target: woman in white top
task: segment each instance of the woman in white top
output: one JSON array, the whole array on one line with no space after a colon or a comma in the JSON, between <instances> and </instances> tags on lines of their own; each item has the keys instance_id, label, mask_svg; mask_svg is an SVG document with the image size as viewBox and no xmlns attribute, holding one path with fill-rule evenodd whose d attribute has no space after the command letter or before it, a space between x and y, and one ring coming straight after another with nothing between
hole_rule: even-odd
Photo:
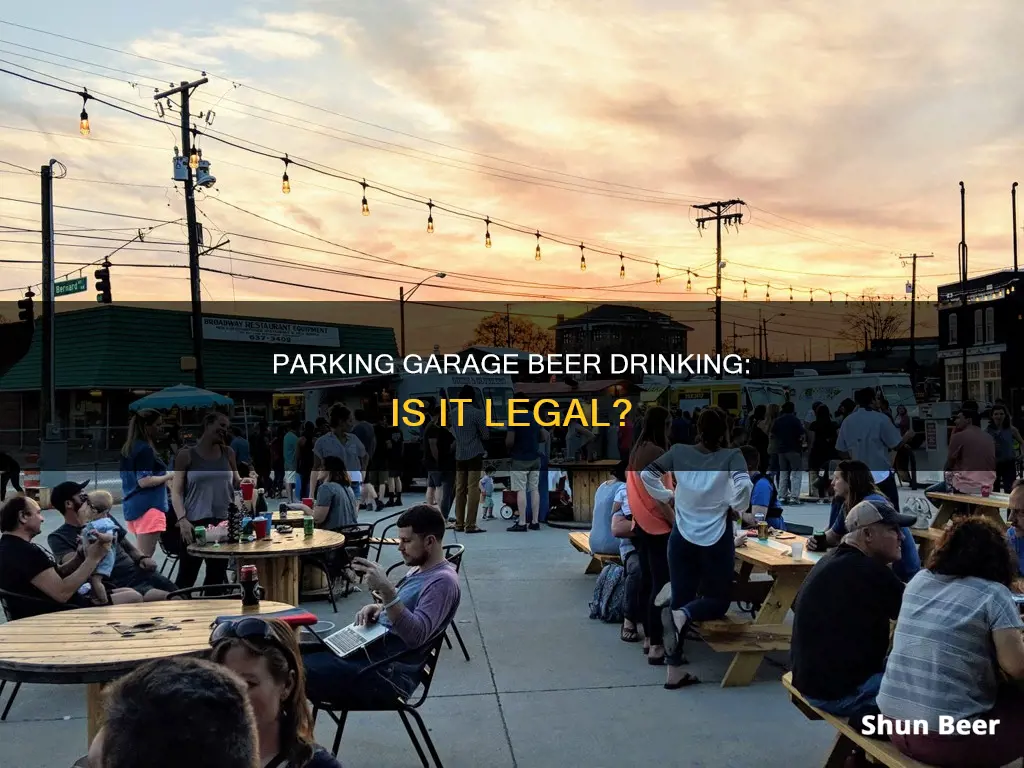
<instances>
[{"instance_id":1,"label":"woman in white top","mask_svg":"<svg viewBox=\"0 0 1024 768\"><path fill-rule=\"evenodd\" d=\"M724 448L727 426L726 420L718 409L707 408L702 412L698 421L698 440L696 445L677 444L641 472L641 479L652 498L665 504L673 502L673 492L665 488L662 477L671 472L675 481L674 506L675 524L669 538L668 553L671 588L671 610L664 610L666 661L668 668L665 689L677 689L700 681L680 668L687 662L682 652L682 639L688 624L721 618L730 606L734 573L734 540L728 518L730 509L743 510L749 507L752 487L745 460L739 450Z\"/></svg>"}]
</instances>

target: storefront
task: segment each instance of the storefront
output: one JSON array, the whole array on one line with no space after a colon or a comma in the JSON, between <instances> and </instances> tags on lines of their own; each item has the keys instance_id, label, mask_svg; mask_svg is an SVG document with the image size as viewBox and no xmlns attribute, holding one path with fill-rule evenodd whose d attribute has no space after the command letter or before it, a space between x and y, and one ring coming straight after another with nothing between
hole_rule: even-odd
<instances>
[{"instance_id":1,"label":"storefront","mask_svg":"<svg viewBox=\"0 0 1024 768\"><path fill-rule=\"evenodd\" d=\"M116 305L103 305L93 308L57 313L55 328L55 357L56 405L62 436L74 444L112 451L125 439L130 403L147 394L179 383L194 384L193 373L182 371L182 360L193 355L190 314L183 311ZM295 386L310 381L307 373L274 369L274 354L354 353L398 355L394 331L387 327L289 322L273 318L212 316L204 318L204 387L233 398L235 405L231 418L235 424L280 423L306 416L305 397ZM39 410L41 383L41 333L36 333L27 355L0 379L0 447L24 448L37 445L40 438ZM186 425L199 414L186 414Z\"/></svg>"}]
</instances>

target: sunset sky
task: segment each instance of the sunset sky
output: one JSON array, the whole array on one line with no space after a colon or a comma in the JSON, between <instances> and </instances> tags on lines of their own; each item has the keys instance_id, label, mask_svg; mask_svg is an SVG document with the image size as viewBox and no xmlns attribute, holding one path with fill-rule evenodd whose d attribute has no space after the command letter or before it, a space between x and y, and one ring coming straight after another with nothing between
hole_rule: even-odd
<instances>
[{"instance_id":1,"label":"sunset sky","mask_svg":"<svg viewBox=\"0 0 1024 768\"><path fill-rule=\"evenodd\" d=\"M493 249L483 248L484 225L435 210L435 233L426 233L427 206L370 190L370 217L360 216L360 185L290 167L291 194L281 194L282 162L200 139L218 188L196 196L209 245L227 232L232 246L204 259L205 266L284 281L285 286L205 273L203 299L321 301L347 298L298 286L304 283L390 299L436 270L452 273L419 289L417 300L527 302L533 299L684 301L688 267L695 297L706 301L714 270L714 232L697 233L690 204L736 197L746 200L744 227L724 236L724 298L740 300L746 278L750 299L788 301L790 285L798 301L865 292L902 299L910 271L898 254L935 253L919 266L919 292L926 297L957 275L960 180L966 183L971 274L1012 266L1010 189L1024 157L1024 93L1019 86L1024 5L1003 0L881 2L709 0L597 0L306 2L182 2L170 4L57 0L6 8L0 19L122 51L108 50L0 23L0 68L125 101L154 118L153 88L208 72L210 80L193 98L194 111L215 109L211 131L261 145L269 155L299 157L414 197L564 237L576 246L542 240L542 261L534 261L535 237L492 226ZM52 156L68 167L68 178L55 183L57 204L166 220L184 217L183 197L171 181L171 157L180 132L90 101L91 137L77 133L80 98L0 74L0 160L36 170ZM188 299L187 271L128 268L126 263L185 264L184 247L152 244L155 254L125 249L111 259L116 299ZM145 222L59 209L57 230L98 229L91 236L128 239ZM0 165L0 197L38 200L39 181L14 166ZM118 242L58 237L58 261L93 261ZM38 229L38 207L0 199L0 225ZM0 258L39 258L38 234L7 231ZM3 264L0 290L39 281L38 265ZM587 271L580 272L580 243L626 255L626 280L619 280L619 256L587 252ZM184 243L184 228L175 222L146 236L160 243ZM244 262L239 251L286 260L294 266ZM245 239L243 234L331 251L320 253ZM314 264L382 279L302 270Z\"/></svg>"}]
</instances>

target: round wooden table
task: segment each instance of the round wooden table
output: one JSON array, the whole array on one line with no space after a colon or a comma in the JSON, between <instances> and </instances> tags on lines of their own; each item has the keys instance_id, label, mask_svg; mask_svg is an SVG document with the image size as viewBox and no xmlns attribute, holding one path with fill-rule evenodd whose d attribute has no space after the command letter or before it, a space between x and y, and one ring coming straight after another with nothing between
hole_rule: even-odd
<instances>
[{"instance_id":1,"label":"round wooden table","mask_svg":"<svg viewBox=\"0 0 1024 768\"><path fill-rule=\"evenodd\" d=\"M293 606L266 601L255 607L243 608L240 602L225 600L173 600L162 602L79 609L21 619L0 625L0 679L24 683L87 685L88 746L101 725L103 685L124 675L148 661L176 656L202 654L208 650L212 623L217 616L268 613L286 610Z\"/></svg>"},{"instance_id":2,"label":"round wooden table","mask_svg":"<svg viewBox=\"0 0 1024 768\"><path fill-rule=\"evenodd\" d=\"M344 534L315 528L313 537L305 537L302 527L295 527L290 534L282 535L274 529L271 539L239 544L224 543L188 546L189 554L204 558L236 558L243 564L253 563L258 567L260 583L264 590L264 599L298 606L299 600L300 557L342 547L346 540Z\"/></svg>"}]
</instances>

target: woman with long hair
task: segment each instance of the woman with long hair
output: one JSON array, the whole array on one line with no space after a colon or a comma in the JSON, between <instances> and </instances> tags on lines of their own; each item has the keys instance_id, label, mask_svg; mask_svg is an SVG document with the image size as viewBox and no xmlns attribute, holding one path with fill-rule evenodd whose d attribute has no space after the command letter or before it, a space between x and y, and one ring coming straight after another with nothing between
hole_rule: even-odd
<instances>
[{"instance_id":1,"label":"woman with long hair","mask_svg":"<svg viewBox=\"0 0 1024 768\"><path fill-rule=\"evenodd\" d=\"M179 559L179 568L176 583L182 589L194 586L201 564L206 563L205 585L217 585L226 583L227 558L217 558L204 560L189 554L186 549L194 540L194 529L196 525L214 526L228 519L229 505L234 501L234 491L241 483L234 453L228 445L231 433L228 417L223 413L212 411L203 416L201 436L195 446L182 449L175 458L172 502L178 529L183 546Z\"/></svg>"},{"instance_id":2,"label":"woman with long hair","mask_svg":"<svg viewBox=\"0 0 1024 768\"><path fill-rule=\"evenodd\" d=\"M749 428L749 444L759 452L759 462L758 471L762 474L766 473L768 468L768 458L769 438L766 426L767 406L759 403L754 409L751 416Z\"/></svg>"},{"instance_id":3,"label":"woman with long hair","mask_svg":"<svg viewBox=\"0 0 1024 768\"><path fill-rule=\"evenodd\" d=\"M633 543L636 548L641 569L640 603L642 607L641 620L645 635L644 650L651 665L664 664L663 632L660 611L655 602L658 593L670 579L667 556L668 540L675 518L653 499L640 480L640 472L668 450L671 421L669 411L662 406L653 406L647 411L639 436L630 455L626 477L627 499L634 522Z\"/></svg>"},{"instance_id":4,"label":"woman with long hair","mask_svg":"<svg viewBox=\"0 0 1024 768\"><path fill-rule=\"evenodd\" d=\"M313 509L303 507L306 513L313 516L316 525L328 530L337 530L344 526L357 524L357 509L358 503L351 485L351 480L343 460L336 456L326 456L323 463L323 470L327 475L327 479L318 487Z\"/></svg>"},{"instance_id":5,"label":"woman with long hair","mask_svg":"<svg viewBox=\"0 0 1024 768\"><path fill-rule=\"evenodd\" d=\"M641 478L648 492L674 514L675 523L669 536L668 553L671 588L671 607L662 612L667 669L666 689L676 689L699 682L697 678L681 669L688 662L683 654L683 640L688 624L722 618L731 603L734 578L735 544L729 517L731 510L744 510L750 506L752 484L744 457L738 449L723 447L726 436L726 421L718 409L708 408L703 411L698 422L698 445L690 446L677 444L641 471ZM672 475L675 482L674 494L663 482L664 475Z\"/></svg>"},{"instance_id":6,"label":"woman with long hair","mask_svg":"<svg viewBox=\"0 0 1024 768\"><path fill-rule=\"evenodd\" d=\"M813 435L809 452L808 462L811 484L809 491L817 489L819 498L825 498L829 465L836 455L836 442L838 435L838 427L832 419L827 405L820 404L815 411L815 419L807 428ZM825 483L820 477L824 469Z\"/></svg>"},{"instance_id":7,"label":"woman with long hair","mask_svg":"<svg viewBox=\"0 0 1024 768\"><path fill-rule=\"evenodd\" d=\"M843 460L838 463L832 482L834 495L830 515L829 529L824 534L826 547L838 546L846 534L845 517L852 508L862 501L875 498L888 500L884 493L878 488L873 479L871 470L863 462L852 460ZM901 528L901 559L892 565L894 572L905 584L921 569L920 557L916 543L909 528ZM814 551L821 549L821 543L812 536L807 541L807 550Z\"/></svg>"},{"instance_id":8,"label":"woman with long hair","mask_svg":"<svg viewBox=\"0 0 1024 768\"><path fill-rule=\"evenodd\" d=\"M1018 684L1024 679L1024 625L1010 588L1018 571L1001 526L988 519L974 516L956 519L933 551L926 567L906 587L877 701L881 714L898 722L927 722L927 731L900 729L890 738L898 750L920 762L946 768L994 768L1015 763L1024 755L1024 694ZM981 723L990 727L945 735L939 729L943 723Z\"/></svg>"},{"instance_id":9,"label":"woman with long hair","mask_svg":"<svg viewBox=\"0 0 1024 768\"><path fill-rule=\"evenodd\" d=\"M314 742L312 718L306 696L304 669L295 631L282 621L249 617L219 624L211 634L211 661L230 669L246 683L256 722L259 752L259 765L263 768L342 768L337 760Z\"/></svg>"},{"instance_id":10,"label":"woman with long hair","mask_svg":"<svg viewBox=\"0 0 1024 768\"><path fill-rule=\"evenodd\" d=\"M310 482L314 461L313 449L316 438L316 428L313 422L306 421L298 441L297 456L297 471L300 481L300 487L298 493L300 499L309 497L311 488Z\"/></svg>"},{"instance_id":11,"label":"woman with long hair","mask_svg":"<svg viewBox=\"0 0 1024 768\"><path fill-rule=\"evenodd\" d=\"M167 529L168 495L167 485L173 480L173 472L169 473L166 465L156 453L157 443L162 433L162 413L153 409L142 409L132 415L129 423L127 438L122 447L119 466L123 497L122 508L127 529L136 536L138 549L146 557L152 557L161 536Z\"/></svg>"},{"instance_id":12,"label":"woman with long hair","mask_svg":"<svg viewBox=\"0 0 1024 768\"><path fill-rule=\"evenodd\" d=\"M1015 440L1018 444L1024 444L1024 440L1017 428L1013 426L1009 412L1005 406L998 404L992 408L991 419L986 431L993 439L996 449L996 477L993 490L997 492L1001 491L1007 494L1012 489L1016 476L1016 451L1014 445Z\"/></svg>"}]
</instances>

